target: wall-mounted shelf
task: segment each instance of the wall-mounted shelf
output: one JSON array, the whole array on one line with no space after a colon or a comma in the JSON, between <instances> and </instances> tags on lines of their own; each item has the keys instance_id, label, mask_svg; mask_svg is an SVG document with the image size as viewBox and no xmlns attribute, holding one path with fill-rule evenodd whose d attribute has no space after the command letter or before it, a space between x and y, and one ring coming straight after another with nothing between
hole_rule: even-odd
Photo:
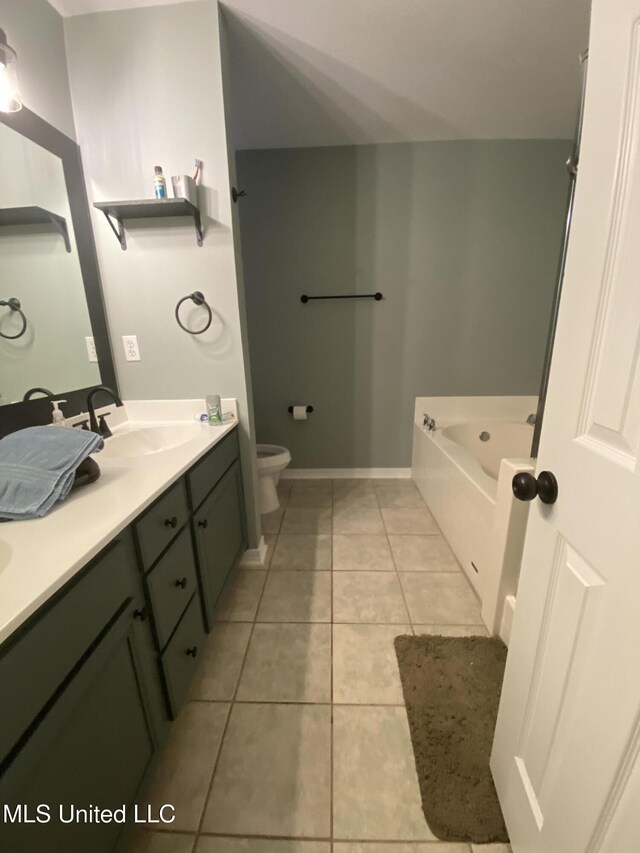
<instances>
[{"instance_id":1,"label":"wall-mounted shelf","mask_svg":"<svg viewBox=\"0 0 640 853\"><path fill-rule=\"evenodd\" d=\"M24 207L4 208L0 208L0 226L12 226L35 225L50 224L60 233L64 240L66 251L71 254L71 248L67 224L65 217L60 216L41 207L35 206L22 206Z\"/></svg>"},{"instance_id":2,"label":"wall-mounted shelf","mask_svg":"<svg viewBox=\"0 0 640 853\"><path fill-rule=\"evenodd\" d=\"M120 244L123 250L127 249L124 221L128 219L159 218L187 216L193 219L195 227L198 247L203 245L203 233L199 208L184 198L171 199L167 198L155 199L103 202L95 202L94 207L102 211Z\"/></svg>"}]
</instances>

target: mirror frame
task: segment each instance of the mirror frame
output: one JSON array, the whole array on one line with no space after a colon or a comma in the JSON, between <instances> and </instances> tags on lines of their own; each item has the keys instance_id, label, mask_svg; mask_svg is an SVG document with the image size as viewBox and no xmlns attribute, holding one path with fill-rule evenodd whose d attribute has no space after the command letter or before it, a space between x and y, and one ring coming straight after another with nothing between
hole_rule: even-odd
<instances>
[{"instance_id":1,"label":"mirror frame","mask_svg":"<svg viewBox=\"0 0 640 853\"><path fill-rule=\"evenodd\" d=\"M75 142L24 106L21 111L14 113L0 113L0 122L60 158L62 162L78 256L88 310L96 348L101 382L119 393L107 321L82 165L80 148ZM51 398L40 397L24 402L18 402L0 406L0 437L27 426L51 423ZM72 416L84 411L90 387L56 391L56 397L66 399L64 410L65 416Z\"/></svg>"}]
</instances>

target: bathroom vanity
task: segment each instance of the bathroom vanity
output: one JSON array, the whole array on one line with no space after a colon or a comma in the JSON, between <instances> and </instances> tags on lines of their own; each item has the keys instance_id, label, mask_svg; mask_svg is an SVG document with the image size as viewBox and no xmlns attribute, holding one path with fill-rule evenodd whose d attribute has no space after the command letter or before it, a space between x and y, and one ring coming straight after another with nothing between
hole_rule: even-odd
<instances>
[{"instance_id":1,"label":"bathroom vanity","mask_svg":"<svg viewBox=\"0 0 640 853\"><path fill-rule=\"evenodd\" d=\"M179 435L181 444L139 457L110 455L108 439L101 480L74 495L45 518L0 526L0 718L0 803L9 804L14 821L0 822L0 849L19 853L36 850L103 853L123 849L133 825L133 804L144 801L145 783L171 723L185 700L222 587L246 547L243 495L236 426L208 427L191 422L135 427L126 423L114 430L116 448L127 447L133 435L164 429L163 436ZM79 808L128 809L127 822L60 823L59 806L68 818L70 803Z\"/></svg>"}]
</instances>

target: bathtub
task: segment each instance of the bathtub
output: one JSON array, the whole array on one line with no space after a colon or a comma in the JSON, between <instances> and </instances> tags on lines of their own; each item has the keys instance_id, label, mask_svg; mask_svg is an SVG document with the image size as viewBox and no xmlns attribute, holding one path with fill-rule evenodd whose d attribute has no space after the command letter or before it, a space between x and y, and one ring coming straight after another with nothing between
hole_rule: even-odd
<instances>
[{"instance_id":1,"label":"bathtub","mask_svg":"<svg viewBox=\"0 0 640 853\"><path fill-rule=\"evenodd\" d=\"M512 494L511 481L515 473L535 469L529 454L534 428L526 423L528 415L536 411L536 397L468 397L464 398L417 398L415 411L412 476L480 600L483 621L491 634L500 634L507 643L514 606L529 505L516 500ZM436 420L436 430L430 433L422 426L425 413Z\"/></svg>"}]
</instances>

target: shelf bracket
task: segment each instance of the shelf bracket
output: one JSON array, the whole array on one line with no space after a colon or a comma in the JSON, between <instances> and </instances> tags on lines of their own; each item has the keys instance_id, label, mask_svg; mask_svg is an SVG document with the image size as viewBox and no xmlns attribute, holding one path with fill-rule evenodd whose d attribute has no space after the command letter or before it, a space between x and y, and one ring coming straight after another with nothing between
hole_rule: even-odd
<instances>
[{"instance_id":1,"label":"shelf bracket","mask_svg":"<svg viewBox=\"0 0 640 853\"><path fill-rule=\"evenodd\" d=\"M127 247L125 231L123 221L111 216L107 210L103 210L105 217L117 239L123 251L126 251ZM117 227L113 224L117 222Z\"/></svg>"},{"instance_id":2,"label":"shelf bracket","mask_svg":"<svg viewBox=\"0 0 640 853\"><path fill-rule=\"evenodd\" d=\"M65 245L66 252L69 253L72 251L70 241L66 219L62 218L50 212L49 217L50 221L63 238Z\"/></svg>"},{"instance_id":3,"label":"shelf bracket","mask_svg":"<svg viewBox=\"0 0 640 853\"><path fill-rule=\"evenodd\" d=\"M194 207L193 214L194 223L196 232L196 238L198 247L203 247L203 232L200 213L199 209Z\"/></svg>"}]
</instances>

